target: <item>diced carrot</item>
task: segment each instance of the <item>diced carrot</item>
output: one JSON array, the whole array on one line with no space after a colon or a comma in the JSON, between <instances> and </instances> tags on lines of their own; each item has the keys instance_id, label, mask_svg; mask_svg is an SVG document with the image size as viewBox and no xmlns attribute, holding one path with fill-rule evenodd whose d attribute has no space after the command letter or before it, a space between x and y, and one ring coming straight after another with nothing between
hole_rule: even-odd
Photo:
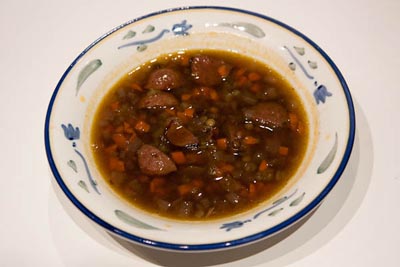
<instances>
[{"instance_id":1,"label":"diced carrot","mask_svg":"<svg viewBox=\"0 0 400 267\"><path fill-rule=\"evenodd\" d=\"M257 81L261 80L262 76L259 73L255 72L250 72L247 77L248 77L249 80L253 82L253 81Z\"/></svg>"},{"instance_id":2,"label":"diced carrot","mask_svg":"<svg viewBox=\"0 0 400 267\"><path fill-rule=\"evenodd\" d=\"M134 132L132 132L131 136L129 138L129 143L133 143L137 137L136 133Z\"/></svg>"},{"instance_id":3,"label":"diced carrot","mask_svg":"<svg viewBox=\"0 0 400 267\"><path fill-rule=\"evenodd\" d=\"M209 92L210 88L205 86L200 86L202 87L198 87L193 90L193 95L198 96L207 96L207 97L209 96Z\"/></svg>"},{"instance_id":4,"label":"diced carrot","mask_svg":"<svg viewBox=\"0 0 400 267\"><path fill-rule=\"evenodd\" d=\"M180 120L186 120L187 119L183 111L178 111L177 110L176 115Z\"/></svg>"},{"instance_id":5,"label":"diced carrot","mask_svg":"<svg viewBox=\"0 0 400 267\"><path fill-rule=\"evenodd\" d=\"M112 135L112 138L115 144L119 147L123 148L127 146L127 141L126 137L122 134L118 133Z\"/></svg>"},{"instance_id":6,"label":"diced carrot","mask_svg":"<svg viewBox=\"0 0 400 267\"><path fill-rule=\"evenodd\" d=\"M216 90L210 87L203 86L201 87L195 88L193 91L193 95L196 96L204 96L211 99L215 101L219 99L219 96Z\"/></svg>"},{"instance_id":7,"label":"diced carrot","mask_svg":"<svg viewBox=\"0 0 400 267\"><path fill-rule=\"evenodd\" d=\"M221 169L217 167L214 169L213 175L214 173L215 177L219 177L223 175L224 174L222 170L223 169Z\"/></svg>"},{"instance_id":8,"label":"diced carrot","mask_svg":"<svg viewBox=\"0 0 400 267\"><path fill-rule=\"evenodd\" d=\"M279 154L283 156L287 156L289 152L289 148L285 146L280 146L279 149Z\"/></svg>"},{"instance_id":9,"label":"diced carrot","mask_svg":"<svg viewBox=\"0 0 400 267\"><path fill-rule=\"evenodd\" d=\"M249 145L253 145L258 143L259 141L258 139L252 136L245 136L244 139L243 138L245 144Z\"/></svg>"},{"instance_id":10,"label":"diced carrot","mask_svg":"<svg viewBox=\"0 0 400 267\"><path fill-rule=\"evenodd\" d=\"M263 182L258 182L255 184L256 190L256 192L260 192L264 191L264 188L265 186Z\"/></svg>"},{"instance_id":11,"label":"diced carrot","mask_svg":"<svg viewBox=\"0 0 400 267\"><path fill-rule=\"evenodd\" d=\"M201 153L193 152L187 152L185 155L188 163L191 164L196 164L201 165L207 162L207 157L204 153L200 152Z\"/></svg>"},{"instance_id":12,"label":"diced carrot","mask_svg":"<svg viewBox=\"0 0 400 267\"><path fill-rule=\"evenodd\" d=\"M109 166L110 170L114 171L118 171L121 172L125 171L125 167L124 162L115 157L111 157L110 159L109 157Z\"/></svg>"},{"instance_id":13,"label":"diced carrot","mask_svg":"<svg viewBox=\"0 0 400 267\"><path fill-rule=\"evenodd\" d=\"M114 145L111 145L106 148L105 147L105 152L109 155L110 155L116 152L118 146L116 144L112 144Z\"/></svg>"},{"instance_id":14,"label":"diced carrot","mask_svg":"<svg viewBox=\"0 0 400 267\"><path fill-rule=\"evenodd\" d=\"M191 184L181 184L183 185L179 185L177 188L180 196L183 196L188 194L192 191L193 187Z\"/></svg>"},{"instance_id":15,"label":"diced carrot","mask_svg":"<svg viewBox=\"0 0 400 267\"><path fill-rule=\"evenodd\" d=\"M246 76L240 76L237 80L236 82L238 86L242 86L246 84L248 80Z\"/></svg>"},{"instance_id":16,"label":"diced carrot","mask_svg":"<svg viewBox=\"0 0 400 267\"><path fill-rule=\"evenodd\" d=\"M217 91L211 88L210 87L210 91L209 94L211 99L215 101L217 101L219 99L219 95L218 95Z\"/></svg>"},{"instance_id":17,"label":"diced carrot","mask_svg":"<svg viewBox=\"0 0 400 267\"><path fill-rule=\"evenodd\" d=\"M224 65L219 66L217 70L218 74L222 77L227 77L229 74L230 69L227 65L223 64Z\"/></svg>"},{"instance_id":18,"label":"diced carrot","mask_svg":"<svg viewBox=\"0 0 400 267\"><path fill-rule=\"evenodd\" d=\"M185 112L178 111L176 114L176 115L180 120L181 121L184 123L188 122L190 119L190 117L187 117L185 114Z\"/></svg>"},{"instance_id":19,"label":"diced carrot","mask_svg":"<svg viewBox=\"0 0 400 267\"><path fill-rule=\"evenodd\" d=\"M172 108L168 109L168 108L164 110L167 114L172 116L176 116L176 110Z\"/></svg>"},{"instance_id":20,"label":"diced carrot","mask_svg":"<svg viewBox=\"0 0 400 267\"><path fill-rule=\"evenodd\" d=\"M187 101L191 98L191 94L182 94L181 97L182 102L183 101Z\"/></svg>"},{"instance_id":21,"label":"diced carrot","mask_svg":"<svg viewBox=\"0 0 400 267\"><path fill-rule=\"evenodd\" d=\"M174 151L170 153L171 157L175 163L180 164L185 164L187 161L185 154L181 151Z\"/></svg>"},{"instance_id":22,"label":"diced carrot","mask_svg":"<svg viewBox=\"0 0 400 267\"><path fill-rule=\"evenodd\" d=\"M118 109L119 109L119 102L117 101L113 102L110 104L110 106L111 110L114 111Z\"/></svg>"},{"instance_id":23,"label":"diced carrot","mask_svg":"<svg viewBox=\"0 0 400 267\"><path fill-rule=\"evenodd\" d=\"M246 69L242 68L238 69L235 73L234 76L237 78L244 75L246 71Z\"/></svg>"},{"instance_id":24,"label":"diced carrot","mask_svg":"<svg viewBox=\"0 0 400 267\"><path fill-rule=\"evenodd\" d=\"M151 193L155 193L160 192L160 187L162 191L162 187L166 182L165 178L161 177L156 177L151 180L149 187Z\"/></svg>"},{"instance_id":25,"label":"diced carrot","mask_svg":"<svg viewBox=\"0 0 400 267\"><path fill-rule=\"evenodd\" d=\"M113 131L116 133L123 133L124 129L124 126L122 125L120 126L119 126Z\"/></svg>"},{"instance_id":26,"label":"diced carrot","mask_svg":"<svg viewBox=\"0 0 400 267\"><path fill-rule=\"evenodd\" d=\"M149 182L150 179L149 176L144 175L140 175L137 177L137 181L138 179L141 183L145 183Z\"/></svg>"},{"instance_id":27,"label":"diced carrot","mask_svg":"<svg viewBox=\"0 0 400 267\"><path fill-rule=\"evenodd\" d=\"M298 116L294 113L290 112L292 113L289 113L289 117L290 129L294 131L296 131L298 126L299 121Z\"/></svg>"},{"instance_id":28,"label":"diced carrot","mask_svg":"<svg viewBox=\"0 0 400 267\"><path fill-rule=\"evenodd\" d=\"M250 88L249 87L250 91L253 91L251 92L256 93L260 92L262 88L261 85L262 84L257 83L253 83L255 84L252 84Z\"/></svg>"},{"instance_id":29,"label":"diced carrot","mask_svg":"<svg viewBox=\"0 0 400 267\"><path fill-rule=\"evenodd\" d=\"M217 114L219 111L217 107L210 107L209 110L211 113Z\"/></svg>"},{"instance_id":30,"label":"diced carrot","mask_svg":"<svg viewBox=\"0 0 400 267\"><path fill-rule=\"evenodd\" d=\"M142 87L138 84L137 83L134 83L130 84L130 87L135 90L140 92L144 92L143 91Z\"/></svg>"},{"instance_id":31,"label":"diced carrot","mask_svg":"<svg viewBox=\"0 0 400 267\"><path fill-rule=\"evenodd\" d=\"M217 148L221 149L222 150L226 150L227 148L227 138L220 138L216 140L217 144Z\"/></svg>"},{"instance_id":32,"label":"diced carrot","mask_svg":"<svg viewBox=\"0 0 400 267\"><path fill-rule=\"evenodd\" d=\"M141 120L137 122L135 126L135 129L140 132L148 132L150 129L150 125L144 121Z\"/></svg>"},{"instance_id":33,"label":"diced carrot","mask_svg":"<svg viewBox=\"0 0 400 267\"><path fill-rule=\"evenodd\" d=\"M275 185L272 183L262 183L262 189L265 195L266 194L270 194L271 190L273 190Z\"/></svg>"},{"instance_id":34,"label":"diced carrot","mask_svg":"<svg viewBox=\"0 0 400 267\"><path fill-rule=\"evenodd\" d=\"M212 193L218 190L219 190L219 185L215 182L212 182L208 183L205 189L206 192L208 193Z\"/></svg>"},{"instance_id":35,"label":"diced carrot","mask_svg":"<svg viewBox=\"0 0 400 267\"><path fill-rule=\"evenodd\" d=\"M232 173L234 170L234 166L230 164L226 163L221 163L223 164L219 164L219 166L218 166L220 170L224 173Z\"/></svg>"},{"instance_id":36,"label":"diced carrot","mask_svg":"<svg viewBox=\"0 0 400 267\"><path fill-rule=\"evenodd\" d=\"M194 88L192 92L193 97L194 96L198 96L202 95L202 87L200 88Z\"/></svg>"},{"instance_id":37,"label":"diced carrot","mask_svg":"<svg viewBox=\"0 0 400 267\"><path fill-rule=\"evenodd\" d=\"M249 194L248 190L244 187L239 191L239 195L242 197L247 198Z\"/></svg>"},{"instance_id":38,"label":"diced carrot","mask_svg":"<svg viewBox=\"0 0 400 267\"><path fill-rule=\"evenodd\" d=\"M204 186L204 182L200 179L193 179L191 183L194 187L201 188Z\"/></svg>"},{"instance_id":39,"label":"diced carrot","mask_svg":"<svg viewBox=\"0 0 400 267\"><path fill-rule=\"evenodd\" d=\"M185 55L180 55L181 63L182 66L189 66L190 62L190 60L189 56Z\"/></svg>"},{"instance_id":40,"label":"diced carrot","mask_svg":"<svg viewBox=\"0 0 400 267\"><path fill-rule=\"evenodd\" d=\"M144 112L141 112L141 114L140 112L136 118L136 122L139 120L146 121L148 116L148 113Z\"/></svg>"},{"instance_id":41,"label":"diced carrot","mask_svg":"<svg viewBox=\"0 0 400 267\"><path fill-rule=\"evenodd\" d=\"M102 129L102 133L105 133L110 134L114 132L114 127L112 125L108 125L106 126Z\"/></svg>"},{"instance_id":42,"label":"diced carrot","mask_svg":"<svg viewBox=\"0 0 400 267\"><path fill-rule=\"evenodd\" d=\"M254 196L256 192L256 188L255 183L254 185L253 183L249 185L249 194L252 196Z\"/></svg>"},{"instance_id":43,"label":"diced carrot","mask_svg":"<svg viewBox=\"0 0 400 267\"><path fill-rule=\"evenodd\" d=\"M134 131L130 124L126 122L124 122L124 132L127 133L132 134Z\"/></svg>"},{"instance_id":44,"label":"diced carrot","mask_svg":"<svg viewBox=\"0 0 400 267\"><path fill-rule=\"evenodd\" d=\"M195 110L194 108L188 108L184 110L184 115L188 117L193 118Z\"/></svg>"},{"instance_id":45,"label":"diced carrot","mask_svg":"<svg viewBox=\"0 0 400 267\"><path fill-rule=\"evenodd\" d=\"M260 164L259 163L259 167L258 170L261 171L265 171L268 167L267 161L266 160L262 160Z\"/></svg>"}]
</instances>

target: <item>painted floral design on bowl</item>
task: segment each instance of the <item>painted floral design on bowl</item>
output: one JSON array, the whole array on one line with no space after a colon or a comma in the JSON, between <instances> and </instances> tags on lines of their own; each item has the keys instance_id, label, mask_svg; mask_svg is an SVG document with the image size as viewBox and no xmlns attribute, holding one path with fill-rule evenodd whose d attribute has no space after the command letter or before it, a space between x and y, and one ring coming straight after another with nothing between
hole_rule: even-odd
<instances>
[{"instance_id":1,"label":"painted floral design on bowl","mask_svg":"<svg viewBox=\"0 0 400 267\"><path fill-rule=\"evenodd\" d=\"M221 7L192 7L158 12L126 23L111 31L88 47L70 66L61 79L51 99L46 119L45 132L46 149L52 171L61 188L75 205L92 220L111 232L134 242L158 248L177 250L212 250L242 245L271 235L295 222L316 207L337 182L349 158L354 138L355 124L354 111L350 94L342 75L329 57L308 38L289 26L266 16L246 11ZM170 50L201 46L219 49L228 41L237 39L239 43L231 42L231 48L239 50L249 45L259 48L270 48L272 61L279 57L276 66L283 72L299 81L305 88L303 98L315 110L316 116L314 128L316 149L310 155L310 161L300 180L262 206L238 216L196 225L195 230L185 222L177 222L155 217L140 211L118 199L102 180L93 163L88 142L90 123L90 112L114 79L109 73L124 73L133 67L132 60L127 64L127 57L144 63L152 55ZM228 38L230 40L218 40L216 33ZM184 231L191 231L190 238ZM204 40L209 33L212 38ZM341 115L341 120L332 119Z\"/></svg>"}]
</instances>

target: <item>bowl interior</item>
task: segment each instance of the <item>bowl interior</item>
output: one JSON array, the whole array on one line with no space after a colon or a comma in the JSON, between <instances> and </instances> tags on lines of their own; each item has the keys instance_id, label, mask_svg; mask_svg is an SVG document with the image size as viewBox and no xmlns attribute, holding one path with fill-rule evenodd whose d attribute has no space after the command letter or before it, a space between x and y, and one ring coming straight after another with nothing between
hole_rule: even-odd
<instances>
[{"instance_id":1,"label":"bowl interior","mask_svg":"<svg viewBox=\"0 0 400 267\"><path fill-rule=\"evenodd\" d=\"M51 168L62 189L76 206L90 218L108 230L130 240L159 248L185 250L201 250L225 248L244 244L270 235L290 225L314 208L331 189L339 178L349 156L354 136L354 114L349 92L341 74L326 54L309 39L286 25L264 16L240 10L214 7L192 7L194 8L170 10L149 15L126 23L108 33L88 47L70 66L58 84L50 104L46 121L46 147ZM102 98L121 77L143 63L169 52L204 48L208 49L227 50L253 57L269 65L288 80L301 98L308 114L310 133L306 154L303 163L289 183L269 201L247 212L230 217L212 221L192 222L177 221L152 215L129 204L113 192L106 183L97 169L91 150L90 135L94 114Z\"/></svg>"}]
</instances>

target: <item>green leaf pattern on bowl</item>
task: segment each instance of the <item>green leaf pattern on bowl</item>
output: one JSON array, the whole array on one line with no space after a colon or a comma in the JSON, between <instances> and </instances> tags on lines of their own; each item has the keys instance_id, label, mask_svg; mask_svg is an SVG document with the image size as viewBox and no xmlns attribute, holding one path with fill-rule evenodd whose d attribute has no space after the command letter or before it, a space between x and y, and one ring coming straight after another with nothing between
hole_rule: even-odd
<instances>
[{"instance_id":1,"label":"green leaf pattern on bowl","mask_svg":"<svg viewBox=\"0 0 400 267\"><path fill-rule=\"evenodd\" d=\"M308 64L311 69L317 69L318 67L318 65L316 61L314 61L308 60Z\"/></svg>"},{"instance_id":2,"label":"green leaf pattern on bowl","mask_svg":"<svg viewBox=\"0 0 400 267\"><path fill-rule=\"evenodd\" d=\"M240 31L245 32L257 38L262 38L266 36L266 35L262 29L256 25L251 23L243 22L225 22L221 23L213 24L213 26L223 27L227 27Z\"/></svg>"},{"instance_id":3,"label":"green leaf pattern on bowl","mask_svg":"<svg viewBox=\"0 0 400 267\"><path fill-rule=\"evenodd\" d=\"M155 29L156 28L152 25L148 25L142 32L143 33L149 33L154 31Z\"/></svg>"},{"instance_id":4,"label":"green leaf pattern on bowl","mask_svg":"<svg viewBox=\"0 0 400 267\"><path fill-rule=\"evenodd\" d=\"M327 170L332 163L335 157L337 151L338 145L338 136L336 132L335 135L335 140L333 145L331 149L324 160L322 162L317 170L317 174L321 174Z\"/></svg>"},{"instance_id":5,"label":"green leaf pattern on bowl","mask_svg":"<svg viewBox=\"0 0 400 267\"><path fill-rule=\"evenodd\" d=\"M78 95L79 90L82 85L95 71L101 67L102 63L103 62L99 59L95 59L91 61L79 72L76 89L76 95Z\"/></svg>"},{"instance_id":6,"label":"green leaf pattern on bowl","mask_svg":"<svg viewBox=\"0 0 400 267\"><path fill-rule=\"evenodd\" d=\"M293 47L297 53L301 56L305 55L305 51L304 47L299 47L295 46Z\"/></svg>"},{"instance_id":7,"label":"green leaf pattern on bowl","mask_svg":"<svg viewBox=\"0 0 400 267\"><path fill-rule=\"evenodd\" d=\"M284 208L280 208L276 210L275 210L268 214L268 216L275 216L280 213L283 209Z\"/></svg>"},{"instance_id":8,"label":"green leaf pattern on bowl","mask_svg":"<svg viewBox=\"0 0 400 267\"><path fill-rule=\"evenodd\" d=\"M86 184L83 180L80 180L78 183L78 185L88 193L90 193L88 188Z\"/></svg>"},{"instance_id":9,"label":"green leaf pattern on bowl","mask_svg":"<svg viewBox=\"0 0 400 267\"><path fill-rule=\"evenodd\" d=\"M150 225L139 220L134 218L128 214L123 211L119 210L115 210L114 212L117 218L118 218L125 223L129 224L129 225L144 229L151 230L162 230L158 228Z\"/></svg>"},{"instance_id":10,"label":"green leaf pattern on bowl","mask_svg":"<svg viewBox=\"0 0 400 267\"><path fill-rule=\"evenodd\" d=\"M297 206L303 199L305 195L305 192L302 193L302 194L292 201L289 205L290 207Z\"/></svg>"},{"instance_id":11,"label":"green leaf pattern on bowl","mask_svg":"<svg viewBox=\"0 0 400 267\"><path fill-rule=\"evenodd\" d=\"M283 204L294 197L298 193L298 189L297 189L292 193L290 194L280 198L272 203L272 205L256 214L251 218L243 221L236 221L222 224L219 228L228 232L236 228L239 228L243 226L247 223L249 223L253 221L258 218L265 213L271 211L268 215L269 216L275 216L277 215L286 208L291 207L293 207L299 204L303 199L305 195L305 192L304 192L295 198L290 204L285 207L281 207L278 209L274 209Z\"/></svg>"},{"instance_id":12,"label":"green leaf pattern on bowl","mask_svg":"<svg viewBox=\"0 0 400 267\"><path fill-rule=\"evenodd\" d=\"M76 161L71 160L70 159L67 163L68 166L72 168L70 169L73 169L76 174L78 172L76 163L74 162Z\"/></svg>"},{"instance_id":13,"label":"green leaf pattern on bowl","mask_svg":"<svg viewBox=\"0 0 400 267\"><path fill-rule=\"evenodd\" d=\"M136 36L136 32L131 30L130 30L124 35L123 40L130 39Z\"/></svg>"}]
</instances>

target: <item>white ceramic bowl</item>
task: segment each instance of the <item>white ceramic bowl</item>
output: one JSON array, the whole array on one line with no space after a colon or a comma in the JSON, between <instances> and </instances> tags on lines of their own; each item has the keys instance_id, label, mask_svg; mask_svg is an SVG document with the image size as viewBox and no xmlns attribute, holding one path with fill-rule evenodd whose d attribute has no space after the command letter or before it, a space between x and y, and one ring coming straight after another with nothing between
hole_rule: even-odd
<instances>
[{"instance_id":1,"label":"white ceramic bowl","mask_svg":"<svg viewBox=\"0 0 400 267\"><path fill-rule=\"evenodd\" d=\"M186 251L214 250L239 246L270 236L293 224L319 205L340 178L350 156L355 132L355 117L350 93L340 72L331 59L311 40L291 27L266 16L246 11L223 7L187 7L157 12L128 22L112 30L94 42L77 57L63 75L55 90L50 102L45 123L45 145L49 163L56 180L64 192L77 208L89 218L110 232L128 240L156 248ZM310 134L308 147L303 163L289 184L269 201L247 212L228 218L204 222L185 222L157 217L134 207L121 199L108 186L97 169L90 148L90 131L94 113L101 99L119 78L141 64L161 54L192 48L225 49L247 55L265 62L287 78L297 91L305 106L310 122Z\"/></svg>"}]
</instances>

